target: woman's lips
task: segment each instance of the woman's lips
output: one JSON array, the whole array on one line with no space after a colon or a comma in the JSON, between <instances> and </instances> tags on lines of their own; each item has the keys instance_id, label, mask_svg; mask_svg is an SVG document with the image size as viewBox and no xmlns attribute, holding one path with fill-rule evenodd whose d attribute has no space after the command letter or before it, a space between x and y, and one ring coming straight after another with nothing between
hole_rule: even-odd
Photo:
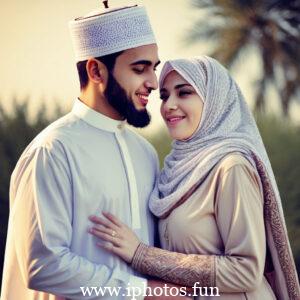
<instances>
[{"instance_id":1,"label":"woman's lips","mask_svg":"<svg viewBox=\"0 0 300 300\"><path fill-rule=\"evenodd\" d=\"M171 116L173 117L168 117L166 118L167 122L168 125L172 126L176 125L186 117L184 116Z\"/></svg>"}]
</instances>

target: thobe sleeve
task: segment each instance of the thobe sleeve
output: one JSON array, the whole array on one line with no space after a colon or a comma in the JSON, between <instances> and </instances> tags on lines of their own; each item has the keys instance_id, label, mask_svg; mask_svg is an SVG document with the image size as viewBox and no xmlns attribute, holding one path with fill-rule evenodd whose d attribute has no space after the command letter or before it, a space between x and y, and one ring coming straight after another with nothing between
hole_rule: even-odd
<instances>
[{"instance_id":1,"label":"thobe sleeve","mask_svg":"<svg viewBox=\"0 0 300 300\"><path fill-rule=\"evenodd\" d=\"M11 213L11 220L15 234L15 247L23 279L29 288L72 299L83 299L83 294L81 287L114 287L119 288L126 287L129 280L129 274L111 269L107 266L94 263L72 252L71 247L72 237L76 237L76 232L72 231L73 198L72 177L63 146L58 142L45 147L39 148L19 162L11 184L11 197L15 200ZM95 292L92 296L85 295L84 299L98 299Z\"/></svg>"},{"instance_id":2,"label":"thobe sleeve","mask_svg":"<svg viewBox=\"0 0 300 300\"><path fill-rule=\"evenodd\" d=\"M238 292L254 290L262 280L265 257L265 233L263 215L263 204L258 175L252 169L245 165L235 165L221 175L218 185L216 187L216 204L215 202L216 220L220 233L224 243L224 255L182 254L152 247L142 244L138 247L132 262L133 267L142 273L158 277L167 281L182 285L193 286L195 282L204 287L218 287L220 292Z\"/></svg>"}]
</instances>

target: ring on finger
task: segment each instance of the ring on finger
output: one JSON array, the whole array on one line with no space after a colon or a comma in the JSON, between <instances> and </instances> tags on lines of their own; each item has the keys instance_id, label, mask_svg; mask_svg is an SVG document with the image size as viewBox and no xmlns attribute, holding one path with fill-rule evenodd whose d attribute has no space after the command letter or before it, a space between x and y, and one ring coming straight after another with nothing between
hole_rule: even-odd
<instances>
[{"instance_id":1,"label":"ring on finger","mask_svg":"<svg viewBox=\"0 0 300 300\"><path fill-rule=\"evenodd\" d=\"M116 231L112 230L111 236L114 237L118 236L117 235Z\"/></svg>"}]
</instances>

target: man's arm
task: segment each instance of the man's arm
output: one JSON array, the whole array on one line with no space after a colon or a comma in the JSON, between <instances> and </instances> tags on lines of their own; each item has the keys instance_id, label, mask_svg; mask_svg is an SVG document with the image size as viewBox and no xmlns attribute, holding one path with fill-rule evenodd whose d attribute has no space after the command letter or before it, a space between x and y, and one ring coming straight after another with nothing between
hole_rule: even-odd
<instances>
[{"instance_id":1,"label":"man's arm","mask_svg":"<svg viewBox=\"0 0 300 300\"><path fill-rule=\"evenodd\" d=\"M88 286L103 287L126 287L127 283L133 276L119 270L112 269L105 265L96 264L70 251L72 236L72 214L73 208L72 201L73 197L72 184L72 179L63 146L57 142L49 147L41 147L20 161L11 182L11 195L13 202L10 221L13 226L15 241L15 247L22 275L26 285L30 288L73 299L82 299L83 295L80 287ZM85 299L100 298L94 295Z\"/></svg>"}]
</instances>

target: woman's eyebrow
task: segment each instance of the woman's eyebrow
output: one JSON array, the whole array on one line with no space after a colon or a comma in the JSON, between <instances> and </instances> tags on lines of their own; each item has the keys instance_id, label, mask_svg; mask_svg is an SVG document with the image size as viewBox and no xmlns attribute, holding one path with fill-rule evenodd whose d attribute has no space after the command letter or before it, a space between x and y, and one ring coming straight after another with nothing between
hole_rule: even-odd
<instances>
[{"instance_id":1,"label":"woman's eyebrow","mask_svg":"<svg viewBox=\"0 0 300 300\"><path fill-rule=\"evenodd\" d=\"M191 87L192 87L190 84L186 83L182 84L179 84L174 87L174 89L179 89L186 86ZM166 88L162 88L161 87L160 92L167 92L167 89Z\"/></svg>"},{"instance_id":2,"label":"woman's eyebrow","mask_svg":"<svg viewBox=\"0 0 300 300\"><path fill-rule=\"evenodd\" d=\"M191 88L191 85L187 83L183 83L185 84L179 84L174 87L176 89L178 89L186 86L190 86Z\"/></svg>"}]
</instances>

